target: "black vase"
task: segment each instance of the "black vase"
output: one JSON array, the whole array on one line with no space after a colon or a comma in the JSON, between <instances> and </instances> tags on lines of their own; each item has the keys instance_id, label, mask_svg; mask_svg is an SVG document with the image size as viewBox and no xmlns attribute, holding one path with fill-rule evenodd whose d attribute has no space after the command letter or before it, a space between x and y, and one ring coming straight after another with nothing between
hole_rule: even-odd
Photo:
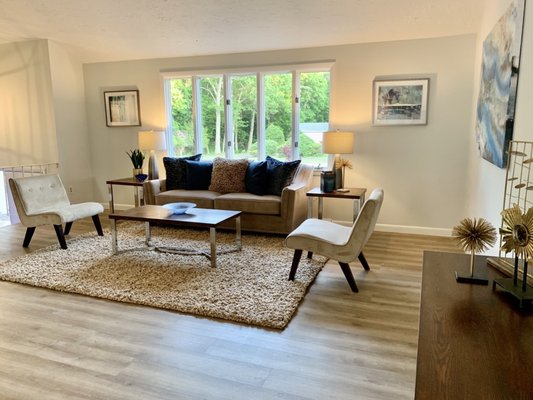
<instances>
[{"instance_id":1,"label":"black vase","mask_svg":"<svg viewBox=\"0 0 533 400\"><path fill-rule=\"evenodd\" d=\"M326 193L330 193L334 191L335 189L335 185L336 181L335 172L331 171L323 171L321 174L320 187L321 191Z\"/></svg>"}]
</instances>

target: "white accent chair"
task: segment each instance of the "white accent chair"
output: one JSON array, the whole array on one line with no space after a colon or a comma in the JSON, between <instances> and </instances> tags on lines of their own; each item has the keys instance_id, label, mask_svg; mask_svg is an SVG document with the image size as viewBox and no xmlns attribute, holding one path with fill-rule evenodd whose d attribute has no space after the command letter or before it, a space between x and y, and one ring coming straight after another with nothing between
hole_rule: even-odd
<instances>
[{"instance_id":1,"label":"white accent chair","mask_svg":"<svg viewBox=\"0 0 533 400\"><path fill-rule=\"evenodd\" d=\"M312 258L313 253L321 254L338 262L353 292L359 292L349 264L358 258L364 268L367 272L370 268L362 252L363 249L374 230L383 200L384 194L383 189L378 188L373 190L370 196L364 204L357 218L351 227L344 226L331 222L313 218L305 220L301 225L288 235L285 241L286 246L295 250L289 277L289 281L294 279L303 250L308 251L308 258Z\"/></svg>"},{"instance_id":2,"label":"white accent chair","mask_svg":"<svg viewBox=\"0 0 533 400\"><path fill-rule=\"evenodd\" d=\"M8 179L17 211L22 224L28 228L23 243L23 247L28 247L36 227L53 224L59 242L62 249L68 249L64 235L68 235L74 221L82 218L91 217L99 236L104 236L98 215L105 210L101 204L94 202L88 202L76 204L70 204L66 191L58 175L52 174ZM62 224L66 224L63 231Z\"/></svg>"}]
</instances>

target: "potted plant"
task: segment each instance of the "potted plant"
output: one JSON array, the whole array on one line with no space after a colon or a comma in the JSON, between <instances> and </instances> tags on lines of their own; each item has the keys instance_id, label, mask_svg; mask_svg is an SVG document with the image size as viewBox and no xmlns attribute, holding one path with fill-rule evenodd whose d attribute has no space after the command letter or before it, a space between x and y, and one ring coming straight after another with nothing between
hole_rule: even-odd
<instances>
[{"instance_id":1,"label":"potted plant","mask_svg":"<svg viewBox=\"0 0 533 400\"><path fill-rule=\"evenodd\" d=\"M135 149L125 153L129 156L129 157L134 167L133 172L134 177L137 177L139 175L143 175L143 165L145 157L145 156L139 149Z\"/></svg>"}]
</instances>

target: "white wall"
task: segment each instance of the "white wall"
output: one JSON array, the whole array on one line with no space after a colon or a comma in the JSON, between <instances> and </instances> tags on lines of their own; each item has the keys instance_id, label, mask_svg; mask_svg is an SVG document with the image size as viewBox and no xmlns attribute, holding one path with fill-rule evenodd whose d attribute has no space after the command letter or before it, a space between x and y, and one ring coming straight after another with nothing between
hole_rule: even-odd
<instances>
[{"instance_id":1,"label":"white wall","mask_svg":"<svg viewBox=\"0 0 533 400\"><path fill-rule=\"evenodd\" d=\"M106 179L125 177L131 175L131 165L124 151L137 147L137 132L142 129L163 127L165 123L160 72L165 70L211 68L279 63L310 62L329 59L336 60L332 72L331 127L356 131L356 154L349 156L355 168L347 172L346 185L371 188L384 187L386 197L379 222L395 229L406 228L419 233L448 231L465 213L465 195L467 183L464 172L467 166L473 91L475 35L444 38L315 48L268 52L88 64L84 65L86 99L96 198L100 201L106 200ZM430 78L429 121L428 126L398 127L371 127L372 82L374 77L389 77L426 76ZM139 88L140 96L142 127L107 128L105 122L103 90ZM348 202L326 204L325 215L338 220L350 220L352 207ZM132 203L133 198L129 190L116 196L119 203Z\"/></svg>"},{"instance_id":2,"label":"white wall","mask_svg":"<svg viewBox=\"0 0 533 400\"><path fill-rule=\"evenodd\" d=\"M488 220L496 227L501 226L501 215L505 182L506 170L498 167L481 158L475 138L475 125L476 117L475 110L480 81L482 48L483 42L494 26L510 5L511 0L494 0L486 3L481 30L476 45L476 67L474 79L475 85L474 91L475 95L472 104L472 114L469 157L468 200L468 217L482 217ZM533 38L533 8L526 6L521 56L514 130L512 139L529 141L533 141L533 115L532 111L533 105L533 93L529 89L533 83ZM497 246L488 253L497 254Z\"/></svg>"},{"instance_id":3,"label":"white wall","mask_svg":"<svg viewBox=\"0 0 533 400\"><path fill-rule=\"evenodd\" d=\"M77 202L88 201L94 198L93 190L94 184L92 174L89 139L85 105L83 70L81 62L72 56L59 45L52 41L48 42L50 58L50 68L55 116L57 140L59 144L60 175L69 195L71 202Z\"/></svg>"},{"instance_id":4,"label":"white wall","mask_svg":"<svg viewBox=\"0 0 533 400\"><path fill-rule=\"evenodd\" d=\"M48 49L46 40L34 40L0 45L0 166L14 166L58 162L58 156L50 75Z\"/></svg>"}]
</instances>

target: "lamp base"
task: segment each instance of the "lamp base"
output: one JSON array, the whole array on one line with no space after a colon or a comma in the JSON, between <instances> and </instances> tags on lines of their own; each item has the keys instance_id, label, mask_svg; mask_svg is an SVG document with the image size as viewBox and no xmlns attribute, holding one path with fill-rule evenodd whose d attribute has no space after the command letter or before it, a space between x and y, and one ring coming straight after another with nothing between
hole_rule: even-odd
<instances>
[{"instance_id":1,"label":"lamp base","mask_svg":"<svg viewBox=\"0 0 533 400\"><path fill-rule=\"evenodd\" d=\"M148 165L148 180L158 179L159 178L157 157L156 156L155 151L152 150L150 153Z\"/></svg>"}]
</instances>

